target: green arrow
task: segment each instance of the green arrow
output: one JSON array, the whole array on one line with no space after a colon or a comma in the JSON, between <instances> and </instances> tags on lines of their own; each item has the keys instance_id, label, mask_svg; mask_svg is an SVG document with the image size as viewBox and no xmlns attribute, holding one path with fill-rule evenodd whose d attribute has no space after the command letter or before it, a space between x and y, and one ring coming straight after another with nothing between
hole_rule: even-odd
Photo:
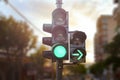
<instances>
[{"instance_id":1,"label":"green arrow","mask_svg":"<svg viewBox=\"0 0 120 80\"><path fill-rule=\"evenodd\" d=\"M79 54L78 53L74 53L74 54L71 55L73 56L79 56Z\"/></svg>"},{"instance_id":2,"label":"green arrow","mask_svg":"<svg viewBox=\"0 0 120 80\"><path fill-rule=\"evenodd\" d=\"M83 54L80 50L76 50L80 53L79 54L78 60L80 60L82 58Z\"/></svg>"},{"instance_id":3,"label":"green arrow","mask_svg":"<svg viewBox=\"0 0 120 80\"><path fill-rule=\"evenodd\" d=\"M78 56L77 60L80 60L82 58L83 54L80 50L77 50L78 53L71 54L73 55L71 56L76 56L77 57Z\"/></svg>"}]
</instances>

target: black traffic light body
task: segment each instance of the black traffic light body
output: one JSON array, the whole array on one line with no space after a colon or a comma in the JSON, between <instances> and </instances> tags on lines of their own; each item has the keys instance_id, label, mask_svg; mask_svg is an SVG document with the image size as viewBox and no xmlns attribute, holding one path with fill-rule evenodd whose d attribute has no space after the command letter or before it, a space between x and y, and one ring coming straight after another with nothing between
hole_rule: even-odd
<instances>
[{"instance_id":1,"label":"black traffic light body","mask_svg":"<svg viewBox=\"0 0 120 80\"><path fill-rule=\"evenodd\" d=\"M64 9L60 8L55 9L52 13L52 24L44 24L43 26L43 30L47 32L52 34L52 37L44 37L43 40L43 44L45 44L50 46L53 48L49 51L44 51L43 54L44 57L54 60L54 61L57 60L61 59L64 60L68 59L68 11L67 13Z\"/></svg>"},{"instance_id":2,"label":"black traffic light body","mask_svg":"<svg viewBox=\"0 0 120 80\"><path fill-rule=\"evenodd\" d=\"M64 9L60 8L58 8L54 10L52 14L52 22L53 26L52 33L52 43L53 45L52 49L53 57L58 60L60 59L65 60L69 59L68 58L68 11L67 13Z\"/></svg>"},{"instance_id":3,"label":"black traffic light body","mask_svg":"<svg viewBox=\"0 0 120 80\"><path fill-rule=\"evenodd\" d=\"M73 31L68 33L70 33L70 62L76 63L80 62L81 63L85 63L86 61L86 51L85 46L86 34L84 32L80 31Z\"/></svg>"}]
</instances>

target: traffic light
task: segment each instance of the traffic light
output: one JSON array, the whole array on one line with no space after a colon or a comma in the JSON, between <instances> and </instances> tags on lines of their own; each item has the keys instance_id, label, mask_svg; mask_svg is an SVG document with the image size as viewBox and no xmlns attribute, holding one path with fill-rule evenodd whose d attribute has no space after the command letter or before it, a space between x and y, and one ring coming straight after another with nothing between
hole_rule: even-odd
<instances>
[{"instance_id":1,"label":"traffic light","mask_svg":"<svg viewBox=\"0 0 120 80\"><path fill-rule=\"evenodd\" d=\"M77 63L79 62L84 63L86 60L86 53L85 46L86 34L84 32L80 31L72 31L74 32L69 32L70 34L70 62Z\"/></svg>"},{"instance_id":2,"label":"traffic light","mask_svg":"<svg viewBox=\"0 0 120 80\"><path fill-rule=\"evenodd\" d=\"M54 10L52 14L52 22L53 26L52 33L52 44L53 44L52 48L52 52L55 59L61 59L65 60L68 59L68 14L65 10L61 8L58 8Z\"/></svg>"},{"instance_id":3,"label":"traffic light","mask_svg":"<svg viewBox=\"0 0 120 80\"><path fill-rule=\"evenodd\" d=\"M43 26L43 30L47 32L52 34L52 37L44 37L43 40L43 44L45 44L50 46L53 48L49 51L45 51L43 52L43 56L47 58L57 60L61 59L64 60L68 59L68 14L65 10L61 8L59 8L55 9L52 13L52 24L44 24Z\"/></svg>"}]
</instances>

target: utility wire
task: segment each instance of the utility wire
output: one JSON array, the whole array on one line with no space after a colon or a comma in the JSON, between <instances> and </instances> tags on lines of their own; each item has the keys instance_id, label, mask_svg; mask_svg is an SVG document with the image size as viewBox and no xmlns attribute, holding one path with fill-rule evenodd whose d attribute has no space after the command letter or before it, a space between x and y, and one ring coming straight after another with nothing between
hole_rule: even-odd
<instances>
[{"instance_id":1,"label":"utility wire","mask_svg":"<svg viewBox=\"0 0 120 80\"><path fill-rule=\"evenodd\" d=\"M9 2L8 0L4 0L5 2L6 3L15 11L27 22L34 28L39 32L42 33L43 35L47 35L45 34L43 34L43 32L38 28L29 20L20 12L10 3Z\"/></svg>"}]
</instances>

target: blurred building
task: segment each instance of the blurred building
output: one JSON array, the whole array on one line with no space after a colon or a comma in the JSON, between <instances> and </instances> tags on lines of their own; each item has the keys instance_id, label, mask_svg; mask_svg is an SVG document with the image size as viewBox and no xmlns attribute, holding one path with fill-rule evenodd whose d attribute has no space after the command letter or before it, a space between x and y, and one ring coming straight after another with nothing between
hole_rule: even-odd
<instances>
[{"instance_id":1,"label":"blurred building","mask_svg":"<svg viewBox=\"0 0 120 80\"><path fill-rule=\"evenodd\" d=\"M109 15L102 15L98 18L97 25L97 31L95 35L94 44L95 57L95 61L98 62L104 60L108 55L109 54L105 53L104 48L105 44L106 44L112 41L112 38L115 36L116 32L115 33L116 26L116 22L113 16Z\"/></svg>"},{"instance_id":2,"label":"blurred building","mask_svg":"<svg viewBox=\"0 0 120 80\"><path fill-rule=\"evenodd\" d=\"M118 5L117 6L114 10L113 13L114 19L115 19L117 23L117 28L119 26L120 28L120 0L114 0L114 3Z\"/></svg>"},{"instance_id":3,"label":"blurred building","mask_svg":"<svg viewBox=\"0 0 120 80\"><path fill-rule=\"evenodd\" d=\"M94 44L95 57L95 61L98 62L105 59L105 58L109 56L109 54L105 53L104 49L104 45L107 44L112 41L113 38L117 32L120 32L120 0L113 0L114 4L116 4L117 5L113 12L113 15L102 15L98 18L97 25L97 31L95 35L94 43L95 45Z\"/></svg>"}]
</instances>

